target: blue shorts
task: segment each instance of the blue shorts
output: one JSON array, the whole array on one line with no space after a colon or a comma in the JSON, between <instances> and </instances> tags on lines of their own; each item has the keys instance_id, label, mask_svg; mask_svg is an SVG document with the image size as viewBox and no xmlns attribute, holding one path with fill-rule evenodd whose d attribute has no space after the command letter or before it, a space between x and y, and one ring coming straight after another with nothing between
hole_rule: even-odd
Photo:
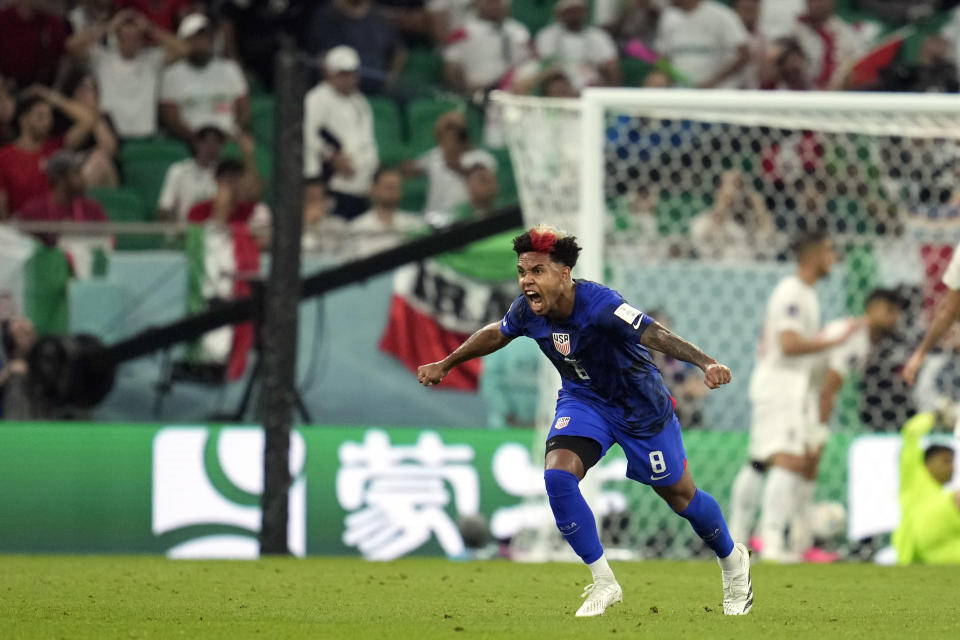
<instances>
[{"instance_id":1,"label":"blue shorts","mask_svg":"<svg viewBox=\"0 0 960 640\"><path fill-rule=\"evenodd\" d=\"M616 426L612 425L590 406L582 402L567 400L561 400L557 405L556 416L546 440L559 435L584 437L595 441L601 445L601 457L615 443L619 444L625 453L628 464L626 477L650 486L670 486L679 481L686 467L686 454L677 417L673 415L660 433L646 437L637 437Z\"/></svg>"}]
</instances>

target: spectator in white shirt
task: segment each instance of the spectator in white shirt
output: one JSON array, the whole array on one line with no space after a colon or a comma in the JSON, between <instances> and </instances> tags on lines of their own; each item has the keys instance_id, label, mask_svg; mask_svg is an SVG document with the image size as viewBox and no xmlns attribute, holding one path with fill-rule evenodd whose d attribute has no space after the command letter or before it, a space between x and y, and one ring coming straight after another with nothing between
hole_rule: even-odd
<instances>
[{"instance_id":1,"label":"spectator in white shirt","mask_svg":"<svg viewBox=\"0 0 960 640\"><path fill-rule=\"evenodd\" d=\"M347 46L338 46L330 50L324 58L325 80L307 93L304 102L304 177L312 181L329 176L329 194L335 199L334 214L349 219L357 217L368 208L368 198L373 176L379 164L379 155L374 134L372 110L367 100L359 90L358 70L360 61L356 50ZM306 198L311 199L308 183Z\"/></svg>"},{"instance_id":2,"label":"spectator in white shirt","mask_svg":"<svg viewBox=\"0 0 960 640\"><path fill-rule=\"evenodd\" d=\"M403 177L397 169L379 169L374 176L371 191L371 207L368 211L351 221L348 226L353 255L358 258L391 248L403 243L410 234L424 227L424 221L418 216L398 210L403 194Z\"/></svg>"},{"instance_id":3,"label":"spectator in white shirt","mask_svg":"<svg viewBox=\"0 0 960 640\"><path fill-rule=\"evenodd\" d=\"M807 11L796 20L792 36L799 44L804 51L809 62L814 86L819 89L828 90L840 89L847 73L858 55L859 39L853 28L834 14L835 8L835 0L807 0Z\"/></svg>"},{"instance_id":4,"label":"spectator in white shirt","mask_svg":"<svg viewBox=\"0 0 960 640\"><path fill-rule=\"evenodd\" d=\"M405 176L427 175L427 193L424 212L451 212L458 205L468 199L463 169L460 163L461 155L472 147L468 133L466 118L462 112L454 110L442 114L434 124L434 133L437 145L430 149L414 160L408 160L401 166Z\"/></svg>"},{"instance_id":5,"label":"spectator in white shirt","mask_svg":"<svg viewBox=\"0 0 960 640\"><path fill-rule=\"evenodd\" d=\"M203 14L191 14L181 21L177 34L187 43L189 49L186 59L170 66L163 74L160 92L160 123L174 136L189 141L194 131L205 125L213 124L232 134L248 126L250 119L250 109L247 86L242 70L233 60L215 57L209 20Z\"/></svg>"},{"instance_id":6,"label":"spectator in white shirt","mask_svg":"<svg viewBox=\"0 0 960 640\"><path fill-rule=\"evenodd\" d=\"M677 71L685 77L691 85L702 88L735 88L740 73L749 60L748 36L739 17L729 8L713 0L673 0L673 5L664 10L659 23L656 45L657 51L668 59Z\"/></svg>"},{"instance_id":7,"label":"spectator in white shirt","mask_svg":"<svg viewBox=\"0 0 960 640\"><path fill-rule=\"evenodd\" d=\"M616 46L609 34L602 29L587 24L588 10L586 0L560 0L555 7L557 21L543 28L535 38L535 50L540 59L548 59L561 66L576 86L602 85L613 86L620 84L621 75Z\"/></svg>"},{"instance_id":8,"label":"spectator in white shirt","mask_svg":"<svg viewBox=\"0 0 960 640\"><path fill-rule=\"evenodd\" d=\"M524 25L510 17L510 6L508 0L475 0L476 15L467 17L462 28L452 34L448 39L449 43L444 52L444 77L449 87L462 93L471 94L477 91L494 88L509 71L530 57L530 33Z\"/></svg>"},{"instance_id":9,"label":"spectator in white shirt","mask_svg":"<svg viewBox=\"0 0 960 640\"><path fill-rule=\"evenodd\" d=\"M215 171L227 138L227 133L213 125L206 125L196 132L192 144L193 156L175 163L167 169L157 205L159 219L183 221L192 207L198 203L213 198L216 193Z\"/></svg>"},{"instance_id":10,"label":"spectator in white shirt","mask_svg":"<svg viewBox=\"0 0 960 640\"><path fill-rule=\"evenodd\" d=\"M134 10L122 10L109 21L95 24L88 29L71 37L66 46L75 55L88 56L100 89L102 109L110 116L120 138L154 136L157 132L157 111L159 78L165 65L173 62L187 54L187 44ZM101 43L106 35L115 35L115 46L105 46ZM161 47L146 47L147 40L159 43Z\"/></svg>"},{"instance_id":11,"label":"spectator in white shirt","mask_svg":"<svg viewBox=\"0 0 960 640\"><path fill-rule=\"evenodd\" d=\"M761 196L754 190L745 187L741 173L727 170L721 177L712 207L696 216L691 222L690 233L693 247L699 258L714 260L748 260L760 255L772 245L773 222Z\"/></svg>"},{"instance_id":12,"label":"spectator in white shirt","mask_svg":"<svg viewBox=\"0 0 960 640\"><path fill-rule=\"evenodd\" d=\"M747 33L749 52L749 60L740 73L737 83L737 88L748 89L758 89L760 85L762 71L769 55L769 42L758 26L759 0L734 0L732 7L740 19Z\"/></svg>"}]
</instances>

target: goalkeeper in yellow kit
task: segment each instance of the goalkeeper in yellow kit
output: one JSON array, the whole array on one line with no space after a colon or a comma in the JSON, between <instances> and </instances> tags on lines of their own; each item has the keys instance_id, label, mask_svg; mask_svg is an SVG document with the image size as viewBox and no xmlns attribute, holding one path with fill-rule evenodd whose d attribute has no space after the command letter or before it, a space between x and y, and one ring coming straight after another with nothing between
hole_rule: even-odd
<instances>
[{"instance_id":1,"label":"goalkeeper in yellow kit","mask_svg":"<svg viewBox=\"0 0 960 640\"><path fill-rule=\"evenodd\" d=\"M923 563L934 564L960 564L960 491L947 490L943 487L951 479L954 469L954 450L947 446L934 444L921 449L921 439L934 428L938 421L937 413L919 413L909 420L902 429L902 446L900 460L900 487L901 523L892 537L899 564Z\"/></svg>"}]
</instances>

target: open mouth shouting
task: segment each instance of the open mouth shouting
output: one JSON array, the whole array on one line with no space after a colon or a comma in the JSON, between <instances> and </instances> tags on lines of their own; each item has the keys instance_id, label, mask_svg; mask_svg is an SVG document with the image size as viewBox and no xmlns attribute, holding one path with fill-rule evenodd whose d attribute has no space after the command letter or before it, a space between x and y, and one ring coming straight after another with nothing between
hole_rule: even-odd
<instances>
[{"instance_id":1,"label":"open mouth shouting","mask_svg":"<svg viewBox=\"0 0 960 640\"><path fill-rule=\"evenodd\" d=\"M541 314L544 308L544 303L540 294L532 289L527 289L523 291L531 310L536 314Z\"/></svg>"}]
</instances>

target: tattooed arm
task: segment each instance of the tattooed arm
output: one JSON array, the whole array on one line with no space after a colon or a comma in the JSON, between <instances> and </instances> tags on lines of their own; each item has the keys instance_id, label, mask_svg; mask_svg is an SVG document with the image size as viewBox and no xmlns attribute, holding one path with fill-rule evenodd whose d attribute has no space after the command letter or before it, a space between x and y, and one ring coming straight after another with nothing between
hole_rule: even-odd
<instances>
[{"instance_id":1,"label":"tattooed arm","mask_svg":"<svg viewBox=\"0 0 960 640\"><path fill-rule=\"evenodd\" d=\"M703 370L705 374L705 383L707 387L714 389L730 382L732 378L729 368L717 362L694 345L673 333L657 322L653 322L644 330L640 340L642 345L661 352L676 359L691 363Z\"/></svg>"}]
</instances>

